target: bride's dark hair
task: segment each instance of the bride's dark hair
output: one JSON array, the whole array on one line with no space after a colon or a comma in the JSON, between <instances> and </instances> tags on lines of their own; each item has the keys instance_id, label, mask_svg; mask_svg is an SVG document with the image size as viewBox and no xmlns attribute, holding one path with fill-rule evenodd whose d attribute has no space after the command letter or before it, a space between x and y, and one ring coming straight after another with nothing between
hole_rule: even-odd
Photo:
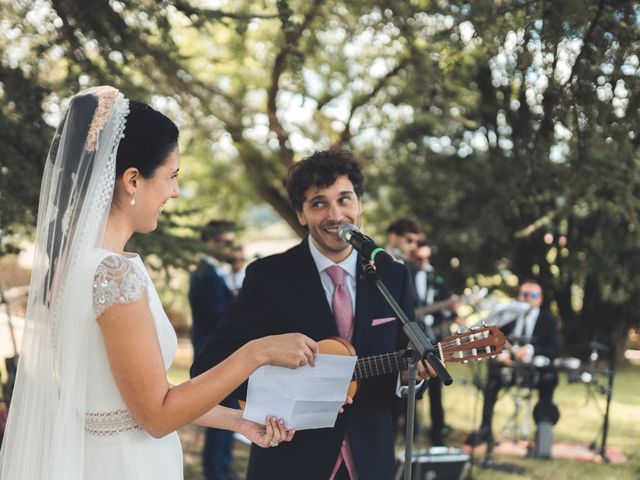
<instances>
[{"instance_id":1,"label":"bride's dark hair","mask_svg":"<svg viewBox=\"0 0 640 480\"><path fill-rule=\"evenodd\" d=\"M129 113L126 118L126 124L123 137L119 144L116 159L116 177L120 177L126 169L133 167L138 169L143 177L148 178L152 177L155 171L177 145L178 141L179 131L174 122L164 115L146 104L135 101L129 101Z\"/></svg>"}]
</instances>

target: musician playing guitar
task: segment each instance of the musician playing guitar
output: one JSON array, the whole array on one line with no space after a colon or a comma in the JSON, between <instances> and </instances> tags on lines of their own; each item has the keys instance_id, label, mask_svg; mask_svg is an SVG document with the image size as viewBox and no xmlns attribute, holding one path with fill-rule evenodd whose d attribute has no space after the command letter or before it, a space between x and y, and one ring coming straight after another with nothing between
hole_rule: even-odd
<instances>
[{"instance_id":1,"label":"musician playing guitar","mask_svg":"<svg viewBox=\"0 0 640 480\"><path fill-rule=\"evenodd\" d=\"M560 342L555 317L542 308L543 299L542 288L536 280L529 279L522 282L519 291L518 300L529 305L515 320L501 327L502 332L511 340L512 345L510 349L506 349L493 360L489 362L489 371L487 383L484 392L484 399L481 428L469 436L466 443L473 444L493 440L491 427L494 407L500 389L511 384L517 373L527 372L526 385L539 390L539 400L534 410L536 424L543 419L556 423L558 413L552 401L553 393L558 381L557 373L551 362L560 354ZM505 367L512 367L511 375L503 375L511 369L504 371Z\"/></svg>"},{"instance_id":2,"label":"musician playing guitar","mask_svg":"<svg viewBox=\"0 0 640 480\"><path fill-rule=\"evenodd\" d=\"M437 343L450 334L449 327L457 317L455 313L457 297L453 296L448 286L442 277L437 275L430 262L431 248L425 241L420 240L413 254L412 263L409 267L414 286L416 303L416 321L422 323L432 343ZM444 438L450 429L445 424L445 419L442 401L442 381L436 377L429 380L428 389L430 404L431 427L429 433L430 440L433 445L444 445Z\"/></svg>"},{"instance_id":3,"label":"musician playing guitar","mask_svg":"<svg viewBox=\"0 0 640 480\"><path fill-rule=\"evenodd\" d=\"M223 361L236 348L255 338L287 332L300 332L317 341L338 336L348 339L361 357L380 355L406 348L407 342L400 323L376 286L362 275L365 259L338 236L338 227L344 222L359 226L362 211L363 177L361 167L349 152L333 149L316 153L295 163L290 170L286 188L299 222L310 233L301 243L285 252L256 260L248 266L243 286L233 306L200 351L191 370L194 375ZM266 448L252 446L246 479L251 480L360 480L394 478L395 460L391 412L391 406L396 396L399 373L395 372L366 378L352 404L346 406L333 427L297 432L292 441ZM404 265L394 263L376 271L395 300L412 320L413 306L409 275ZM235 392L240 399L247 389L243 386Z\"/></svg>"}]
</instances>

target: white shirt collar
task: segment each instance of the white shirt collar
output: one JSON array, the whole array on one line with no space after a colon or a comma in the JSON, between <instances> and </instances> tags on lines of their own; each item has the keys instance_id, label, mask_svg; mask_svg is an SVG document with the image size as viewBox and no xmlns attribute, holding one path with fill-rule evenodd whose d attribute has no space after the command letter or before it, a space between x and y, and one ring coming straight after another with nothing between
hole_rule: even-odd
<instances>
[{"instance_id":1,"label":"white shirt collar","mask_svg":"<svg viewBox=\"0 0 640 480\"><path fill-rule=\"evenodd\" d=\"M331 266L336 265L334 262L319 251L319 250L315 245L310 236L307 239L309 245L310 251L318 272L322 272ZM358 252L353 248L351 252L341 263L336 263L347 273L354 278L356 277Z\"/></svg>"},{"instance_id":2,"label":"white shirt collar","mask_svg":"<svg viewBox=\"0 0 640 480\"><path fill-rule=\"evenodd\" d=\"M208 263L216 268L220 268L222 265L218 260L211 256L207 255L206 255L201 258L207 263Z\"/></svg>"}]
</instances>

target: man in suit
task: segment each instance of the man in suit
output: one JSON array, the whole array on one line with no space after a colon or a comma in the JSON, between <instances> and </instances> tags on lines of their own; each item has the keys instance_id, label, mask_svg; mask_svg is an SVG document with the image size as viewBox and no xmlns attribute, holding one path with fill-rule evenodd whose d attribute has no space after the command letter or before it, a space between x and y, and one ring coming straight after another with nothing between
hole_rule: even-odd
<instances>
[{"instance_id":1,"label":"man in suit","mask_svg":"<svg viewBox=\"0 0 640 480\"><path fill-rule=\"evenodd\" d=\"M238 245L233 248L232 254L233 258L230 263L230 269L227 273L226 280L229 288L235 297L238 295L243 283L245 275L245 263L244 252L242 246Z\"/></svg>"},{"instance_id":2,"label":"man in suit","mask_svg":"<svg viewBox=\"0 0 640 480\"><path fill-rule=\"evenodd\" d=\"M412 255L412 261L409 265L415 291L416 307L416 320L424 325L426 333L434 344L442 340L449 334L448 328L449 322L455 318L455 301L451 306L430 314L420 314L420 308L452 298L452 294L443 277L437 274L430 262L431 248L424 239L417 242L416 248ZM437 446L444 445L444 438L450 429L445 423L444 412L442 401L442 382L438 377L428 380L428 392L430 404L431 427L429 432L429 436L432 444Z\"/></svg>"},{"instance_id":3,"label":"man in suit","mask_svg":"<svg viewBox=\"0 0 640 480\"><path fill-rule=\"evenodd\" d=\"M350 340L361 357L395 351L406 346L407 341L401 333L399 322L373 283L365 281L362 275L363 260L353 248L337 237L339 223L346 222L359 226L362 210L363 176L360 166L348 151L333 149L315 153L294 165L289 172L287 190L299 222L308 230L308 236L298 245L283 253L257 260L248 266L243 287L236 302L215 333L208 340L192 368L192 376L216 364L245 342L262 336L290 332L301 332L316 340L339 336ZM291 442L267 450L252 445L247 477L251 480L300 480L388 479L394 476L394 452L391 410L399 380L398 375L390 374L364 380L354 400L338 418L333 428L298 431ZM402 264L378 269L378 274L411 319L413 302L408 272ZM241 396L247 393L245 387L236 393Z\"/></svg>"},{"instance_id":4,"label":"man in suit","mask_svg":"<svg viewBox=\"0 0 640 480\"><path fill-rule=\"evenodd\" d=\"M534 409L536 423L543 419L555 424L559 415L552 401L554 390L558 382L557 372L553 366L553 360L560 355L560 342L556 319L548 312L542 309L543 297L541 286L536 280L530 279L521 283L518 296L519 301L529 305L515 320L500 328L513 345L511 349L503 351L496 359L489 362L489 373L484 392L482 419L480 429L469 436L466 443L474 445L484 440L493 442L492 420L495 403L500 389L511 384L516 374L524 375L524 381L532 386L536 383L539 394L538 403ZM542 358L547 365L537 366L531 362L536 358Z\"/></svg>"},{"instance_id":5,"label":"man in suit","mask_svg":"<svg viewBox=\"0 0 640 480\"><path fill-rule=\"evenodd\" d=\"M227 284L222 264L233 260L233 248L235 241L235 225L231 222L223 220L211 220L200 233L206 253L199 261L195 271L191 275L188 295L192 313L192 343L195 356L202 346L205 340L216 328L233 301L234 296ZM205 480L226 480L232 476L231 470L233 442L233 432L210 428L206 428L202 458ZM237 401L229 399L222 404L232 408L237 408Z\"/></svg>"}]
</instances>

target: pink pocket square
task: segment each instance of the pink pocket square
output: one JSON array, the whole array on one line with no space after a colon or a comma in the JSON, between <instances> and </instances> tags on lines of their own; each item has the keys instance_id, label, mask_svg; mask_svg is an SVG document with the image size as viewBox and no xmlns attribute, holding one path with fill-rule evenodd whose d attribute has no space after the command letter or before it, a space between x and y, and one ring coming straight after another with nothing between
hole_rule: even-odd
<instances>
[{"instance_id":1,"label":"pink pocket square","mask_svg":"<svg viewBox=\"0 0 640 480\"><path fill-rule=\"evenodd\" d=\"M380 318L372 320L371 326L374 327L391 322L396 320L396 317L383 317L385 318Z\"/></svg>"}]
</instances>

